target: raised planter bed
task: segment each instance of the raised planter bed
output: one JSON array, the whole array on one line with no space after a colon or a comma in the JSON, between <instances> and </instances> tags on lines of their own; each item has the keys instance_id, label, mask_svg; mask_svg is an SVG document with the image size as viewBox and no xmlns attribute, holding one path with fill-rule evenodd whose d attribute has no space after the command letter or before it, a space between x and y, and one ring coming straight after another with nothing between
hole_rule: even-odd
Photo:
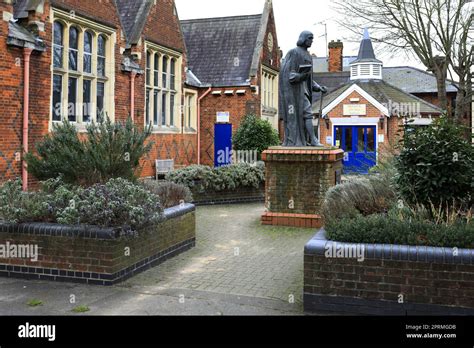
<instances>
[{"instance_id":1,"label":"raised planter bed","mask_svg":"<svg viewBox=\"0 0 474 348\"><path fill-rule=\"evenodd\" d=\"M170 258L190 249L195 246L195 205L188 204L165 210L165 219L162 223L147 228L139 232L137 236L123 237L118 229L103 229L95 227L81 226L65 226L56 224L38 223L12 224L0 223L0 245L38 245L38 260L19 258L0 258L0 276L59 281L75 282L99 285L113 285L161 263Z\"/></svg>"},{"instance_id":2,"label":"raised planter bed","mask_svg":"<svg viewBox=\"0 0 474 348\"><path fill-rule=\"evenodd\" d=\"M456 249L432 247L390 245L340 243L328 240L323 229L305 246L304 271L304 308L307 312L330 311L369 315L474 315L474 249ZM356 258L341 257L337 258L336 250L363 250L365 261L359 262Z\"/></svg>"},{"instance_id":3,"label":"raised planter bed","mask_svg":"<svg viewBox=\"0 0 474 348\"><path fill-rule=\"evenodd\" d=\"M192 191L193 196L195 205L199 205L230 204L247 203L254 202L265 202L265 187L263 183L258 189L253 187L242 187L235 190L213 191L207 191L203 193L193 190Z\"/></svg>"}]
</instances>

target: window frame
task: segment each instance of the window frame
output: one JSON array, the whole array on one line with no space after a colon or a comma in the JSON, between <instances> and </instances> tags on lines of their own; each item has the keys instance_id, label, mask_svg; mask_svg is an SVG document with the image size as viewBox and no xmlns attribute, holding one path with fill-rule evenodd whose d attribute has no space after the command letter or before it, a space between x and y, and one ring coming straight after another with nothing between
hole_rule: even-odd
<instances>
[{"instance_id":1,"label":"window frame","mask_svg":"<svg viewBox=\"0 0 474 348\"><path fill-rule=\"evenodd\" d=\"M91 121L96 122L100 116L97 108L98 92L98 83L104 83L103 110L107 113L111 120L115 119L114 101L115 79L115 52L116 34L115 29L106 26L78 16L73 16L69 13L53 7L51 19L53 30L53 39L55 34L54 29L62 27L62 67L55 66L54 58L51 63L51 104L49 122L49 129L52 130L54 124L63 122L69 118L68 105L69 94L68 87L70 78L77 78L76 95L76 119L73 123L81 132L85 130L85 126L90 123L86 118L88 113L86 107L90 110ZM54 84L55 76L62 76L60 120L53 115L54 109L53 100ZM98 39L101 34L105 39L105 77L98 76L97 70ZM69 35L71 28L75 28L77 32L77 48L70 48ZM77 52L77 70L71 70L69 64L70 51ZM84 104L87 99L84 95L85 81L91 81L90 92L90 102L88 106ZM91 52L86 52L86 35L91 35ZM91 66L91 73L85 70L86 56L90 56ZM52 51L53 57L59 46L53 40Z\"/></svg>"},{"instance_id":2,"label":"window frame","mask_svg":"<svg viewBox=\"0 0 474 348\"><path fill-rule=\"evenodd\" d=\"M154 133L180 133L183 122L183 112L182 107L183 103L182 78L181 74L183 61L182 54L176 51L149 42L145 42L145 51L148 58L146 64L150 72L150 76L145 83L145 92L148 102L145 106L145 114L149 109L150 119L145 118L145 125L151 124ZM174 63L174 90L172 80L173 76L172 71L173 61ZM158 75L158 84L155 83L156 72ZM158 118L153 117L158 111Z\"/></svg>"}]
</instances>

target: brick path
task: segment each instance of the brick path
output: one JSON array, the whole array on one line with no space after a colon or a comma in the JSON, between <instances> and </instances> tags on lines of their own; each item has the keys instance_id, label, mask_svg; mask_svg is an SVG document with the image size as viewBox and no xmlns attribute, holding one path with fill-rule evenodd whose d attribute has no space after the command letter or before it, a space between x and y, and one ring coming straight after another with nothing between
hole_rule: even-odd
<instances>
[{"instance_id":1,"label":"brick path","mask_svg":"<svg viewBox=\"0 0 474 348\"><path fill-rule=\"evenodd\" d=\"M79 284L18 279L0 278L0 315L76 315L71 310L78 305L87 305L90 309L87 315L303 315L302 302L303 280L303 250L306 243L317 232L312 229L299 229L265 226L260 225L260 217L264 210L262 203L241 205L202 207L197 207L197 244L195 248L125 282L111 287L92 286ZM26 303L36 298L43 302L43 306L31 307ZM72 295L76 298L76 303L69 303ZM294 302L290 301L294 295Z\"/></svg>"},{"instance_id":2,"label":"brick path","mask_svg":"<svg viewBox=\"0 0 474 348\"><path fill-rule=\"evenodd\" d=\"M316 232L312 229L298 229L267 226L261 226L260 217L264 211L262 204L246 204L240 205L197 207L197 243L196 248L133 278L119 286L152 290L157 289L184 289L282 300L287 303L294 297L296 307L301 308L303 284L303 250L306 243Z\"/></svg>"}]
</instances>

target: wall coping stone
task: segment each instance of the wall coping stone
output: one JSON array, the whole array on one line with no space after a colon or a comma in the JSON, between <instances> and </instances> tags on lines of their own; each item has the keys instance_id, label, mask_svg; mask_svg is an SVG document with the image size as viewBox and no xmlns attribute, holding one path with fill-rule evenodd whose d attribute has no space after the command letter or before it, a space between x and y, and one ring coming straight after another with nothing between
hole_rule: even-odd
<instances>
[{"instance_id":1,"label":"wall coping stone","mask_svg":"<svg viewBox=\"0 0 474 348\"><path fill-rule=\"evenodd\" d=\"M0 221L0 233L15 233L29 235L74 237L92 239L99 239L112 240L120 238L122 230L120 227L108 228L102 228L97 226L83 225L76 226L62 225L54 223L46 223L34 222L17 224ZM185 215L196 210L195 205L191 204L185 204L182 206L178 206L167 209L164 210L164 219L165 221Z\"/></svg>"},{"instance_id":2,"label":"wall coping stone","mask_svg":"<svg viewBox=\"0 0 474 348\"><path fill-rule=\"evenodd\" d=\"M474 265L474 249L457 249L458 256L454 256L453 248L422 246L412 246L388 244L349 243L333 241L327 239L325 230L321 229L305 246L305 255L325 256L326 248L332 248L335 244L342 247L347 246L364 245L366 259L379 260L407 261L418 262L425 262L449 264L463 264Z\"/></svg>"}]
</instances>

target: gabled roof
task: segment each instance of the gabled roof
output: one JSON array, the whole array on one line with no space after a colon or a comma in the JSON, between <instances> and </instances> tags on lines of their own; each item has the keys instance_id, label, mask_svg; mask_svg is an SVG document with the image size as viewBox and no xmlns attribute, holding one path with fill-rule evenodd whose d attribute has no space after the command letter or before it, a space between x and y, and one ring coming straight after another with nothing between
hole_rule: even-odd
<instances>
[{"instance_id":1,"label":"gabled roof","mask_svg":"<svg viewBox=\"0 0 474 348\"><path fill-rule=\"evenodd\" d=\"M259 72L261 56L268 24L272 10L272 0L265 0L265 6L262 14L241 16L210 18L180 21L187 49L188 66L199 80L205 85L211 85L216 87L237 86L246 86L250 85L252 77L256 76Z\"/></svg>"},{"instance_id":2,"label":"gabled roof","mask_svg":"<svg viewBox=\"0 0 474 348\"><path fill-rule=\"evenodd\" d=\"M201 19L180 21L182 27L188 54L188 66L202 83L209 83L215 86L236 86L249 84L250 72L262 18L261 14L255 15Z\"/></svg>"},{"instance_id":3,"label":"gabled roof","mask_svg":"<svg viewBox=\"0 0 474 348\"><path fill-rule=\"evenodd\" d=\"M127 44L130 45L137 44L143 31L150 10L153 4L153 0L115 0L116 6L122 26L125 35L127 40Z\"/></svg>"},{"instance_id":4,"label":"gabled roof","mask_svg":"<svg viewBox=\"0 0 474 348\"><path fill-rule=\"evenodd\" d=\"M320 85L327 87L329 93L339 88L344 85L349 83L350 79L350 72L346 71L342 72L337 72L313 73L313 79ZM313 101L316 101L320 99L321 93L313 93Z\"/></svg>"},{"instance_id":5,"label":"gabled roof","mask_svg":"<svg viewBox=\"0 0 474 348\"><path fill-rule=\"evenodd\" d=\"M423 114L431 114L436 115L442 113L442 110L436 106L429 103L381 80L358 80L346 84L342 86L325 96L323 100L323 109L325 113L330 112L326 109L345 94L350 93L358 87L366 93L380 105L388 105L396 103L402 104L413 104L415 103L420 106L419 111ZM319 113L320 103L314 103L313 110L315 113Z\"/></svg>"},{"instance_id":6,"label":"gabled roof","mask_svg":"<svg viewBox=\"0 0 474 348\"><path fill-rule=\"evenodd\" d=\"M401 66L399 67L385 67L383 70L383 79L387 82L399 88L408 93L437 93L438 90L436 78L434 74L413 67L405 66ZM457 93L457 89L453 81L447 80L447 92Z\"/></svg>"},{"instance_id":7,"label":"gabled roof","mask_svg":"<svg viewBox=\"0 0 474 348\"><path fill-rule=\"evenodd\" d=\"M437 86L436 77L432 74L417 68L406 66L402 66L398 67L383 67L383 81L407 93L412 94L437 93ZM331 92L345 84L350 83L350 72L345 72L328 73L330 72L320 73L313 73L313 79L319 84L328 87L329 92ZM454 82L447 80L447 93L456 93L457 89ZM313 101L317 101L320 97L320 93L313 93Z\"/></svg>"}]
</instances>

